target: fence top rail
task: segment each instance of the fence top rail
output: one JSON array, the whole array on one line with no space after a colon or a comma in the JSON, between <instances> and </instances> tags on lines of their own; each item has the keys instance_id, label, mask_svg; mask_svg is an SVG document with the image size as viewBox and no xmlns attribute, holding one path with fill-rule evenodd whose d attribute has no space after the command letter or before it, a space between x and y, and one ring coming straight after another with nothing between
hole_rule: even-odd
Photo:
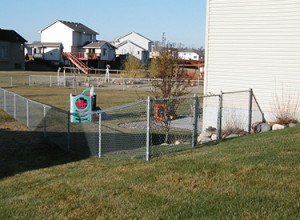
<instances>
[{"instance_id":1,"label":"fence top rail","mask_svg":"<svg viewBox=\"0 0 300 220\"><path fill-rule=\"evenodd\" d=\"M19 95L13 92L6 90L2 88L0 88L0 90L1 90L6 93L10 93L10 94L22 99L27 100L29 102L35 103L35 104L43 106L43 107L51 109L56 111L59 112L66 114L68 113L67 111L51 106L35 101Z\"/></svg>"},{"instance_id":2,"label":"fence top rail","mask_svg":"<svg viewBox=\"0 0 300 220\"><path fill-rule=\"evenodd\" d=\"M119 73L120 72L124 72L124 70L114 69L109 69L110 72L115 72ZM90 71L106 71L106 69L99 69L93 68L89 68ZM78 68L74 67L63 67L63 69L76 70L78 70Z\"/></svg>"},{"instance_id":3,"label":"fence top rail","mask_svg":"<svg viewBox=\"0 0 300 220\"><path fill-rule=\"evenodd\" d=\"M250 89L246 90L234 91L225 92L221 91L221 93L226 95L227 94L231 94L242 93L246 93L247 92L248 93L252 90Z\"/></svg>"},{"instance_id":4,"label":"fence top rail","mask_svg":"<svg viewBox=\"0 0 300 220\"><path fill-rule=\"evenodd\" d=\"M182 96L178 97L172 97L160 98L156 98L150 100L152 101L164 101L171 100L186 99L191 99L195 97L193 96Z\"/></svg>"},{"instance_id":5,"label":"fence top rail","mask_svg":"<svg viewBox=\"0 0 300 220\"><path fill-rule=\"evenodd\" d=\"M105 112L105 113L114 111L128 108L135 106L140 105L147 102L145 101L147 100L144 100L140 101L132 103L126 104L119 106L113 107L106 109L105 109L98 111L92 111L91 114L98 114L104 112ZM71 113L69 114L73 114L75 113Z\"/></svg>"}]
</instances>

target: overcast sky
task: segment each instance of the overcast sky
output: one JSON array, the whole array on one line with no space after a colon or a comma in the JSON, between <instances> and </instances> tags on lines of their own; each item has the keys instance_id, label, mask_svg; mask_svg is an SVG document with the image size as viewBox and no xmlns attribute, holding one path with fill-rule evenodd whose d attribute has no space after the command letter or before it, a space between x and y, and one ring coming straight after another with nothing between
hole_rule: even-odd
<instances>
[{"instance_id":1,"label":"overcast sky","mask_svg":"<svg viewBox=\"0 0 300 220\"><path fill-rule=\"evenodd\" d=\"M0 12L0 28L5 29L11 29L16 31L30 43L40 40L40 36L39 31L56 20L62 20L82 23L95 31L99 33L96 39L109 41L133 31L137 32L154 41L157 40L161 41L163 32L165 32L166 40L170 42L183 43L185 46L197 48L204 46L205 28L205 15L206 5L205 0L189 0L185 1L181 0L91 0L87 1L77 0L53 0L49 1L43 0L28 0L12 1L2 0Z\"/></svg>"}]
</instances>

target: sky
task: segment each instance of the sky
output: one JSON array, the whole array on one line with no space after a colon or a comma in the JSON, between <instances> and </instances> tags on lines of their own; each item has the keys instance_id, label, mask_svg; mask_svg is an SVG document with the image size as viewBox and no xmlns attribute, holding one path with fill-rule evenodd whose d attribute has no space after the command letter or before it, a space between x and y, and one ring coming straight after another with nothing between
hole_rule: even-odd
<instances>
[{"instance_id":1,"label":"sky","mask_svg":"<svg viewBox=\"0 0 300 220\"><path fill-rule=\"evenodd\" d=\"M181 43L188 47L199 48L205 44L205 22L206 0L189 0L185 1L181 0L90 0L86 1L80 0L53 0L49 1L43 0L22 0L16 1L6 0L2 0L0 11L0 28L5 29L14 30L27 40L29 44L35 41L40 41L40 35L39 31L55 21L60 20L76 22L80 22L98 33L97 38L99 40L111 41L116 38L127 34L134 31L154 41L162 41L163 32L167 42L174 43Z\"/></svg>"}]
</instances>

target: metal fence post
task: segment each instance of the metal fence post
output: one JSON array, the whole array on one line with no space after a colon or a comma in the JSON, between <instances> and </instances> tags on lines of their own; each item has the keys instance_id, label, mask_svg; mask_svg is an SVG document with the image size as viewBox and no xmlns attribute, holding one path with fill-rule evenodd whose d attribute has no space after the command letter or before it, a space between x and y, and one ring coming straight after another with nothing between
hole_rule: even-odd
<instances>
[{"instance_id":1,"label":"metal fence post","mask_svg":"<svg viewBox=\"0 0 300 220\"><path fill-rule=\"evenodd\" d=\"M148 96L147 101L146 109L147 117L147 126L146 143L146 161L149 161L150 159L150 135L151 129L150 125L151 109L151 101L150 96Z\"/></svg>"},{"instance_id":2,"label":"metal fence post","mask_svg":"<svg viewBox=\"0 0 300 220\"><path fill-rule=\"evenodd\" d=\"M249 135L251 133L252 117L252 104L253 92L252 87L249 91L249 105L248 120L248 131Z\"/></svg>"},{"instance_id":3,"label":"metal fence post","mask_svg":"<svg viewBox=\"0 0 300 220\"><path fill-rule=\"evenodd\" d=\"M44 113L43 118L44 116L43 120L44 124L44 137L45 139L47 135L46 134L47 129L46 131L47 124L46 121L46 108L44 105L43 109L44 107Z\"/></svg>"},{"instance_id":4,"label":"metal fence post","mask_svg":"<svg viewBox=\"0 0 300 220\"><path fill-rule=\"evenodd\" d=\"M13 77L11 75L11 87L13 87Z\"/></svg>"},{"instance_id":5,"label":"metal fence post","mask_svg":"<svg viewBox=\"0 0 300 220\"><path fill-rule=\"evenodd\" d=\"M26 126L29 127L29 101L30 100L26 99L26 111L27 121Z\"/></svg>"},{"instance_id":6,"label":"metal fence post","mask_svg":"<svg viewBox=\"0 0 300 220\"><path fill-rule=\"evenodd\" d=\"M68 119L67 130L67 150L69 153L70 149L70 111L68 111L67 115L68 113L68 118L67 121Z\"/></svg>"},{"instance_id":7,"label":"metal fence post","mask_svg":"<svg viewBox=\"0 0 300 220\"><path fill-rule=\"evenodd\" d=\"M199 104L198 95L197 97L195 93L194 96L194 102L193 117L194 121L193 119L193 125L192 142L192 147L194 148L196 146L197 142L198 124L198 118Z\"/></svg>"},{"instance_id":8,"label":"metal fence post","mask_svg":"<svg viewBox=\"0 0 300 220\"><path fill-rule=\"evenodd\" d=\"M99 140L98 140L99 142L98 145L99 143L98 147L99 145L98 154L99 159L102 155L101 154L102 148L101 150L102 146L102 112L100 112L99 115L99 123L98 127L99 125L98 130Z\"/></svg>"},{"instance_id":9,"label":"metal fence post","mask_svg":"<svg viewBox=\"0 0 300 220\"><path fill-rule=\"evenodd\" d=\"M5 108L3 108L6 113L6 90L4 90L3 96L4 94L3 101L3 107Z\"/></svg>"},{"instance_id":10,"label":"metal fence post","mask_svg":"<svg viewBox=\"0 0 300 220\"><path fill-rule=\"evenodd\" d=\"M14 117L16 120L16 94L14 92Z\"/></svg>"},{"instance_id":11,"label":"metal fence post","mask_svg":"<svg viewBox=\"0 0 300 220\"><path fill-rule=\"evenodd\" d=\"M223 93L222 90L219 96L219 104L218 119L218 139L222 139L222 119L223 103Z\"/></svg>"}]
</instances>

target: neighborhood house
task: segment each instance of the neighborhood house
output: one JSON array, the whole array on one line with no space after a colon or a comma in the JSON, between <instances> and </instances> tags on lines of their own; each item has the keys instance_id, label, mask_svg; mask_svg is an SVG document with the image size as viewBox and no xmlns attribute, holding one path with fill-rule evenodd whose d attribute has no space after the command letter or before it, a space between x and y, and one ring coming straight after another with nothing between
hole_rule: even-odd
<instances>
[{"instance_id":1,"label":"neighborhood house","mask_svg":"<svg viewBox=\"0 0 300 220\"><path fill-rule=\"evenodd\" d=\"M25 70L24 49L25 43L27 42L23 37L13 30L8 30L0 29L0 70Z\"/></svg>"},{"instance_id":2,"label":"neighborhood house","mask_svg":"<svg viewBox=\"0 0 300 220\"><path fill-rule=\"evenodd\" d=\"M150 54L153 42L151 40L135 32L131 32L131 33L116 39L112 41L112 44L117 48L116 50L116 54L117 56L130 54L134 56L145 64L149 63Z\"/></svg>"},{"instance_id":3,"label":"neighborhood house","mask_svg":"<svg viewBox=\"0 0 300 220\"><path fill-rule=\"evenodd\" d=\"M149 54L151 50L152 41L135 32L130 33L111 42L96 40L98 33L90 28L80 23L67 21L57 20L41 30L41 41L37 41L27 45L27 54L30 59L38 59L50 61L56 65L65 64L66 59L70 64L75 66L85 73L88 73L88 67L103 68L110 62L114 61L117 56L131 54L147 65L149 61Z\"/></svg>"}]
</instances>

